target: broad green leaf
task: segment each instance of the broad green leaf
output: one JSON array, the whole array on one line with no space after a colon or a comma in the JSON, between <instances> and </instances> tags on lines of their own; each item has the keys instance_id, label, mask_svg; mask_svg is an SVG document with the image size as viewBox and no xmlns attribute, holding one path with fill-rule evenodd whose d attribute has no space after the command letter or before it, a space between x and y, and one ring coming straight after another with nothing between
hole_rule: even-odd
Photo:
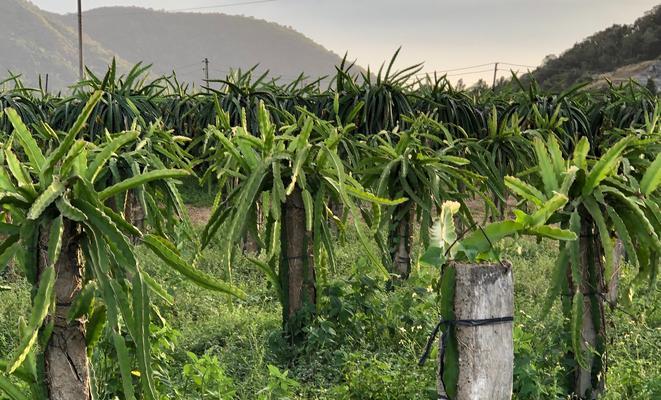
<instances>
[{"instance_id":1,"label":"broad green leaf","mask_svg":"<svg viewBox=\"0 0 661 400\"><path fill-rule=\"evenodd\" d=\"M271 121L270 115L267 111L263 100L260 100L258 111L258 122L261 136L263 140L264 144L264 150L268 153L270 153L272 149L275 136L275 129Z\"/></svg>"},{"instance_id":2,"label":"broad green leaf","mask_svg":"<svg viewBox=\"0 0 661 400\"><path fill-rule=\"evenodd\" d=\"M568 246L562 247L556 260L552 277L547 293L547 298L543 308L542 315L548 314L553 304L562 293L562 289L567 286L567 273L569 265L569 257Z\"/></svg>"},{"instance_id":3,"label":"broad green leaf","mask_svg":"<svg viewBox=\"0 0 661 400\"><path fill-rule=\"evenodd\" d=\"M528 226L532 225L531 220L532 222L532 217L521 210L519 209L513 209L512 212L515 216L515 221L520 223L526 226Z\"/></svg>"},{"instance_id":4,"label":"broad green leaf","mask_svg":"<svg viewBox=\"0 0 661 400\"><path fill-rule=\"evenodd\" d=\"M314 203L311 194L306 190L302 190L302 199L304 204L306 219L306 231L312 231L313 220L314 208Z\"/></svg>"},{"instance_id":5,"label":"broad green leaf","mask_svg":"<svg viewBox=\"0 0 661 400\"><path fill-rule=\"evenodd\" d=\"M250 170L253 170L259 163L259 159L256 153L255 145L251 143L255 138L246 134L236 135L235 143L239 149L241 156L246 162L248 165ZM259 145L261 146L261 142Z\"/></svg>"},{"instance_id":6,"label":"broad green leaf","mask_svg":"<svg viewBox=\"0 0 661 400\"><path fill-rule=\"evenodd\" d=\"M541 226L537 226L527 229L527 233L556 240L569 241L575 240L579 237L575 233L569 230L562 229L547 225L543 225Z\"/></svg>"},{"instance_id":7,"label":"broad green leaf","mask_svg":"<svg viewBox=\"0 0 661 400\"><path fill-rule=\"evenodd\" d=\"M31 205L28 200L19 193L5 192L0 192L0 204L5 205L12 205L20 207L18 208L28 209Z\"/></svg>"},{"instance_id":8,"label":"broad green leaf","mask_svg":"<svg viewBox=\"0 0 661 400\"><path fill-rule=\"evenodd\" d=\"M31 350L22 365L22 368L29 373L33 380L37 380L37 367L36 362L35 351ZM31 334L24 317L20 315L19 320L19 338L22 339ZM48 334L50 337L50 333L45 332L49 328L45 328L42 332Z\"/></svg>"},{"instance_id":9,"label":"broad green leaf","mask_svg":"<svg viewBox=\"0 0 661 400\"><path fill-rule=\"evenodd\" d=\"M22 243L20 243L20 234L16 234L8 237L2 240L0 244L0 272L8 264L9 260L11 260L22 246Z\"/></svg>"},{"instance_id":10,"label":"broad green leaf","mask_svg":"<svg viewBox=\"0 0 661 400\"><path fill-rule=\"evenodd\" d=\"M432 267L439 268L447 262L447 258L442 248L430 245L420 257L418 261L422 263L426 264Z\"/></svg>"},{"instance_id":11,"label":"broad green leaf","mask_svg":"<svg viewBox=\"0 0 661 400\"><path fill-rule=\"evenodd\" d=\"M18 183L19 187L23 187L27 189L32 195L36 196L36 193L34 189L33 184L28 173L23 167L21 163L15 154L9 148L5 148L4 154L5 156L5 160L10 171Z\"/></svg>"},{"instance_id":12,"label":"broad green leaf","mask_svg":"<svg viewBox=\"0 0 661 400\"><path fill-rule=\"evenodd\" d=\"M155 293L163 300L170 305L174 305L174 298L169 294L165 288L164 288L156 281L149 275L146 272L142 271L142 275L145 282L151 289Z\"/></svg>"},{"instance_id":13,"label":"broad green leaf","mask_svg":"<svg viewBox=\"0 0 661 400\"><path fill-rule=\"evenodd\" d=\"M639 237L643 238L649 238L656 242L659 240L658 236L653 226L637 202L637 201L625 195L620 191L611 187L603 187L603 194L609 194L613 196L626 207L619 207L618 211L626 209L630 210L632 214L628 217L634 219L631 221L624 221L631 222L641 230L646 232ZM658 248L658 243L656 243L656 247Z\"/></svg>"},{"instance_id":14,"label":"broad green leaf","mask_svg":"<svg viewBox=\"0 0 661 400\"><path fill-rule=\"evenodd\" d=\"M91 313L97 288L96 282L92 281L86 283L82 290L78 294L75 298L72 304L67 317L68 321L70 322L83 316L87 316Z\"/></svg>"},{"instance_id":15,"label":"broad green leaf","mask_svg":"<svg viewBox=\"0 0 661 400\"><path fill-rule=\"evenodd\" d=\"M215 129L211 132L213 132L215 137L220 141L223 146L237 162L239 162L245 170L250 170L250 167L245 159L241 155L234 144L221 132Z\"/></svg>"},{"instance_id":16,"label":"broad green leaf","mask_svg":"<svg viewBox=\"0 0 661 400\"><path fill-rule=\"evenodd\" d=\"M63 239L64 225L62 216L57 216L51 223L49 235L48 250L48 255L49 265L54 267L58 260L61 252Z\"/></svg>"},{"instance_id":17,"label":"broad green leaf","mask_svg":"<svg viewBox=\"0 0 661 400\"><path fill-rule=\"evenodd\" d=\"M99 193L99 200L104 201L113 196L144 185L155 180L161 180L177 178L181 178L190 175L188 171L177 169L165 169L163 170L156 170L135 176L134 176L108 188Z\"/></svg>"},{"instance_id":18,"label":"broad green leaf","mask_svg":"<svg viewBox=\"0 0 661 400\"><path fill-rule=\"evenodd\" d=\"M33 300L33 305L30 316L29 326L38 329L42 324L48 313L51 302L53 299L53 291L56 275L55 271L53 267L46 267L41 273L38 288Z\"/></svg>"},{"instance_id":19,"label":"broad green leaf","mask_svg":"<svg viewBox=\"0 0 661 400\"><path fill-rule=\"evenodd\" d=\"M607 224L603 214L599 206L593 197L587 197L583 199L583 204L588 211L596 225L598 230L599 238L601 242L603 253L605 260L605 270L604 272L607 286L612 277L614 267L613 254L613 244Z\"/></svg>"},{"instance_id":20,"label":"broad green leaf","mask_svg":"<svg viewBox=\"0 0 661 400\"><path fill-rule=\"evenodd\" d=\"M20 227L15 225L6 223L0 222L0 235L17 235L20 231Z\"/></svg>"},{"instance_id":21,"label":"broad green leaf","mask_svg":"<svg viewBox=\"0 0 661 400\"><path fill-rule=\"evenodd\" d=\"M575 180L578 169L576 166L572 166L565 172L561 187L559 192L567 196L568 196L571 188Z\"/></svg>"},{"instance_id":22,"label":"broad green leaf","mask_svg":"<svg viewBox=\"0 0 661 400\"><path fill-rule=\"evenodd\" d=\"M142 384L143 392L146 399L153 400L157 398L153 378L153 374L151 365L150 342L150 316L151 308L147 286L142 278L140 272L135 274L132 284L132 302L136 335L136 350L138 363L141 373L140 380Z\"/></svg>"},{"instance_id":23,"label":"broad green leaf","mask_svg":"<svg viewBox=\"0 0 661 400\"><path fill-rule=\"evenodd\" d=\"M289 185L286 190L286 194L287 196L291 194L295 188L298 177L304 164L307 159L307 156L309 152L309 147L305 147L297 152L296 158L293 166L291 176L291 180Z\"/></svg>"},{"instance_id":24,"label":"broad green leaf","mask_svg":"<svg viewBox=\"0 0 661 400\"><path fill-rule=\"evenodd\" d=\"M88 143L83 140L76 140L73 144L62 161L59 171L59 177L68 177L73 170L75 173L75 168L79 168L82 166L78 165L80 161L80 157L86 155L86 147ZM46 180L48 174L51 170L43 172L41 180L42 179Z\"/></svg>"},{"instance_id":25,"label":"broad green leaf","mask_svg":"<svg viewBox=\"0 0 661 400\"><path fill-rule=\"evenodd\" d=\"M548 200L535 212L531 215L530 222L531 226L539 226L545 224L553 214L564 206L568 201L568 199L566 195L560 193L556 193Z\"/></svg>"},{"instance_id":26,"label":"broad green leaf","mask_svg":"<svg viewBox=\"0 0 661 400\"><path fill-rule=\"evenodd\" d=\"M24 220L21 227L20 238L20 243L23 251L21 253L23 257L22 263L24 268L26 277L29 283L36 286L38 283L38 253L39 231L37 222L30 220Z\"/></svg>"},{"instance_id":27,"label":"broad green leaf","mask_svg":"<svg viewBox=\"0 0 661 400\"><path fill-rule=\"evenodd\" d=\"M391 199L383 198L377 196L364 190L353 187L349 185L346 185L343 187L347 194L348 194L359 199L367 201L371 203L382 205L390 206L394 206L405 203L409 199L405 198L400 198L392 200Z\"/></svg>"},{"instance_id":28,"label":"broad green leaf","mask_svg":"<svg viewBox=\"0 0 661 400\"><path fill-rule=\"evenodd\" d=\"M633 139L633 137L626 137L615 144L602 156L592 168L586 178L582 191L583 196L589 195L609 174L613 172L619 161L620 155Z\"/></svg>"},{"instance_id":29,"label":"broad green leaf","mask_svg":"<svg viewBox=\"0 0 661 400\"><path fill-rule=\"evenodd\" d=\"M151 234L148 234L143 237L143 242L160 258L171 267L188 278L194 283L201 287L212 290L229 294L242 299L247 296L241 289L220 281L194 268L187 263L168 246L167 242L163 239Z\"/></svg>"},{"instance_id":30,"label":"broad green leaf","mask_svg":"<svg viewBox=\"0 0 661 400\"><path fill-rule=\"evenodd\" d=\"M20 379L26 383L31 385L35 383L35 377L32 371L24 366L22 366L13 372L13 376ZM8 363L7 361L0 359L0 371L5 371L7 367ZM1 373L0 377L3 376ZM2 393L1 389L0 393Z\"/></svg>"},{"instance_id":31,"label":"broad green leaf","mask_svg":"<svg viewBox=\"0 0 661 400\"><path fill-rule=\"evenodd\" d=\"M375 267L380 271L385 278L389 277L388 271L385 267L373 253L369 245L369 242L359 221L361 216L358 208L353 202L345 189L344 181L345 179L343 164L335 152L324 147L324 153L328 155L331 160L337 181L334 181L331 177L326 177L326 181L336 190L342 201L347 207L352 217L358 238L365 250L367 256Z\"/></svg>"},{"instance_id":32,"label":"broad green leaf","mask_svg":"<svg viewBox=\"0 0 661 400\"><path fill-rule=\"evenodd\" d=\"M658 187L661 183L661 153L658 153L654 161L650 165L646 171L640 183L640 189L643 194L647 196L651 195Z\"/></svg>"},{"instance_id":33,"label":"broad green leaf","mask_svg":"<svg viewBox=\"0 0 661 400\"><path fill-rule=\"evenodd\" d=\"M84 222L87 218L84 213L80 210L74 207L65 196L63 196L56 200L56 206L62 215L66 218L73 221L80 222Z\"/></svg>"},{"instance_id":34,"label":"broad green leaf","mask_svg":"<svg viewBox=\"0 0 661 400\"><path fill-rule=\"evenodd\" d=\"M222 249L222 253L225 258L225 265L229 274L231 270L231 258L233 247L240 237L243 232L243 227L246 223L251 207L253 207L259 197L260 189L267 173L267 169L269 165L274 166L278 164L267 159L261 162L259 166L253 170L247 181L242 185L238 199L238 204L232 212L232 218L229 225L226 229L226 240Z\"/></svg>"},{"instance_id":35,"label":"broad green leaf","mask_svg":"<svg viewBox=\"0 0 661 400\"><path fill-rule=\"evenodd\" d=\"M445 253L451 245L454 245L457 239L457 235L453 217L459 212L460 206L459 202L447 201L442 204L439 218L435 220L430 230L430 245L439 248ZM451 258L455 253L450 253Z\"/></svg>"},{"instance_id":36,"label":"broad green leaf","mask_svg":"<svg viewBox=\"0 0 661 400\"><path fill-rule=\"evenodd\" d=\"M543 141L539 138L535 138L533 143L539 166L539 170L544 186L544 193L549 197L559 188L557 178L549 155Z\"/></svg>"},{"instance_id":37,"label":"broad green leaf","mask_svg":"<svg viewBox=\"0 0 661 400\"><path fill-rule=\"evenodd\" d=\"M86 174L88 162L87 157L87 151L83 150L78 153L71 161L71 170L70 174L76 176L80 177L84 177Z\"/></svg>"},{"instance_id":38,"label":"broad green leaf","mask_svg":"<svg viewBox=\"0 0 661 400\"><path fill-rule=\"evenodd\" d=\"M571 263L572 280L575 287L580 287L582 283L582 274L581 272L582 268L580 254L580 239L567 244L570 263ZM578 210L574 210L570 216L570 222L569 220L570 229L579 239L582 232L582 222Z\"/></svg>"},{"instance_id":39,"label":"broad green leaf","mask_svg":"<svg viewBox=\"0 0 661 400\"><path fill-rule=\"evenodd\" d=\"M97 90L90 96L82 111L78 116L74 124L66 136L75 138L80 132L84 127L95 107L102 97L104 93L102 90Z\"/></svg>"},{"instance_id":40,"label":"broad green leaf","mask_svg":"<svg viewBox=\"0 0 661 400\"><path fill-rule=\"evenodd\" d=\"M112 334L113 344L115 349L122 382L123 393L127 400L135 400L135 392L133 386L133 380L131 374L131 362L125 340L121 335L113 330Z\"/></svg>"},{"instance_id":41,"label":"broad green leaf","mask_svg":"<svg viewBox=\"0 0 661 400\"><path fill-rule=\"evenodd\" d=\"M111 158L114 153L124 145L137 139L139 134L138 132L129 132L114 139L110 142L104 145L99 153L98 152L88 167L86 177L89 182L94 183L98 175L107 161Z\"/></svg>"},{"instance_id":42,"label":"broad green leaf","mask_svg":"<svg viewBox=\"0 0 661 400\"><path fill-rule=\"evenodd\" d=\"M34 202L31 207L26 217L31 220L35 220L39 218L47 207L51 205L55 201L62 195L66 189L65 185L58 181L59 180L54 180L48 188L42 192Z\"/></svg>"},{"instance_id":43,"label":"broad green leaf","mask_svg":"<svg viewBox=\"0 0 661 400\"><path fill-rule=\"evenodd\" d=\"M8 396L10 400L31 400L24 394L23 390L18 387L11 382L6 378L0 374L0 391L4 392Z\"/></svg>"},{"instance_id":44,"label":"broad green leaf","mask_svg":"<svg viewBox=\"0 0 661 400\"><path fill-rule=\"evenodd\" d=\"M142 232L136 227L125 219L121 214L117 213L110 208L104 205L100 205L100 209L116 226L120 231L126 235L130 235L136 237L142 237Z\"/></svg>"},{"instance_id":45,"label":"broad green leaf","mask_svg":"<svg viewBox=\"0 0 661 400\"><path fill-rule=\"evenodd\" d=\"M98 342L103 336L104 329L107 322L107 308L105 304L100 303L95 306L89 315L86 327L85 339L89 357L91 357L91 353Z\"/></svg>"},{"instance_id":46,"label":"broad green leaf","mask_svg":"<svg viewBox=\"0 0 661 400\"><path fill-rule=\"evenodd\" d=\"M578 168L587 171L587 155L589 151L590 147L589 141L587 137L583 136L578 142L574 150L573 157L573 164Z\"/></svg>"},{"instance_id":47,"label":"broad green leaf","mask_svg":"<svg viewBox=\"0 0 661 400\"><path fill-rule=\"evenodd\" d=\"M127 240L126 236L121 233L114 222L107 215L97 208L90 204L84 201L75 201L74 206L84 212L88 218L86 224L91 228L95 229L103 236L108 238L108 244L113 246L118 250L113 252L116 259L120 262L120 266L130 271L135 270L136 262L134 252ZM98 236L97 241L103 238Z\"/></svg>"},{"instance_id":48,"label":"broad green leaf","mask_svg":"<svg viewBox=\"0 0 661 400\"><path fill-rule=\"evenodd\" d=\"M39 330L48 313L52 301L55 276L55 271L53 267L46 267L41 275L38 289L34 299L29 323L28 327L29 333L22 338L12 358L8 363L6 371L11 374L22 365L37 341Z\"/></svg>"},{"instance_id":49,"label":"broad green leaf","mask_svg":"<svg viewBox=\"0 0 661 400\"><path fill-rule=\"evenodd\" d=\"M524 229L524 225L514 221L503 221L487 225L484 229L474 231L464 239L460 241L461 249L467 253L473 253L477 254L487 252L492 249L492 245L503 238L517 233Z\"/></svg>"},{"instance_id":50,"label":"broad green leaf","mask_svg":"<svg viewBox=\"0 0 661 400\"><path fill-rule=\"evenodd\" d=\"M400 177L399 180L405 193L411 198L415 205L421 208L431 215L432 212L431 207L430 198L426 198L424 199L417 195L414 189L408 183L407 179Z\"/></svg>"},{"instance_id":51,"label":"broad green leaf","mask_svg":"<svg viewBox=\"0 0 661 400\"><path fill-rule=\"evenodd\" d=\"M505 185L516 194L538 206L542 206L542 205L546 200L546 196L538 190L534 186L530 185L523 181L518 178L511 176L506 176L504 179Z\"/></svg>"},{"instance_id":52,"label":"broad green leaf","mask_svg":"<svg viewBox=\"0 0 661 400\"><path fill-rule=\"evenodd\" d=\"M11 179L4 166L0 165L0 190L3 191L13 192L17 191L15 186L11 181ZM0 158L2 156L1 152L0 154Z\"/></svg>"},{"instance_id":53,"label":"broad green leaf","mask_svg":"<svg viewBox=\"0 0 661 400\"><path fill-rule=\"evenodd\" d=\"M615 228L615 231L619 239L622 241L628 260L634 267L638 268L639 266L636 251L630 235L628 230L624 222L614 208L610 206L605 206L610 219L613 224Z\"/></svg>"},{"instance_id":54,"label":"broad green leaf","mask_svg":"<svg viewBox=\"0 0 661 400\"><path fill-rule=\"evenodd\" d=\"M76 140L77 137L87 121L91 113L103 94L103 91L97 91L92 94L69 132L58 146L49 156L43 167L40 171L42 175L52 170L55 166L69 151Z\"/></svg>"},{"instance_id":55,"label":"broad green leaf","mask_svg":"<svg viewBox=\"0 0 661 400\"><path fill-rule=\"evenodd\" d=\"M14 133L18 140L21 144L30 162L33 169L39 172L45 163L45 159L36 141L14 108L8 108L4 110L14 129Z\"/></svg>"},{"instance_id":56,"label":"broad green leaf","mask_svg":"<svg viewBox=\"0 0 661 400\"><path fill-rule=\"evenodd\" d=\"M582 369L588 369L588 364L583 346L582 330L584 307L584 296L579 290L573 295L571 321L571 339L574 356L574 358Z\"/></svg>"},{"instance_id":57,"label":"broad green leaf","mask_svg":"<svg viewBox=\"0 0 661 400\"><path fill-rule=\"evenodd\" d=\"M550 154L554 172L557 177L561 176L566 168L564 159L557 139L554 135L550 135L547 141L548 145L549 154Z\"/></svg>"}]
</instances>

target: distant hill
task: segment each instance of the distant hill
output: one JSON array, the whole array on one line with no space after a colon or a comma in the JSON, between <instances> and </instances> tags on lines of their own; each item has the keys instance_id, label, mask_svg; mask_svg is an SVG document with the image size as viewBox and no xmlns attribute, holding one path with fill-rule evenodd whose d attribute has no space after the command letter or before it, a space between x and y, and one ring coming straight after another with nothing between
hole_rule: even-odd
<instances>
[{"instance_id":1,"label":"distant hill","mask_svg":"<svg viewBox=\"0 0 661 400\"><path fill-rule=\"evenodd\" d=\"M258 19L220 14L174 13L131 7L110 7L91 10L84 13L85 49L85 64L94 71L102 72L113 57L117 58L120 69L125 70L131 65L141 61L153 65L152 73L158 75L170 73L174 69L181 80L200 84L203 77L202 59L209 58L210 79L222 77L231 68L247 69L259 63L261 71L270 70L272 75L283 76L283 80L290 80L302 72L314 77L331 74L341 58L293 29ZM49 74L51 87L62 88L75 82L77 75L76 15L61 15L45 12L25 0L1 0L0 5L0 35L6 39L0 42L0 77L8 76L6 71L21 72L29 83L34 84L38 74Z\"/></svg>"},{"instance_id":2,"label":"distant hill","mask_svg":"<svg viewBox=\"0 0 661 400\"><path fill-rule=\"evenodd\" d=\"M659 67L651 67L658 64L653 61L661 59L661 4L650 11L630 25L614 25L585 39L558 56L553 55L547 56L542 65L531 73L543 88L559 90L580 82L592 82L602 80L607 77L613 76L620 80L632 77L638 79L644 84L648 77L655 79ZM644 62L648 64L641 64L640 69L637 65ZM530 76L523 76L524 81Z\"/></svg>"},{"instance_id":3,"label":"distant hill","mask_svg":"<svg viewBox=\"0 0 661 400\"><path fill-rule=\"evenodd\" d=\"M0 81L9 76L8 70L18 74L22 74L27 83L34 84L39 74L43 75L48 74L52 87L63 87L74 82L78 74L77 45L77 34L67 26L51 19L39 9L30 3L20 0L1 0L0 5L0 35L3 39L0 43ZM87 57L87 64L94 70L101 70L115 54L103 48L87 37L86 51ZM118 56L118 63L125 68L128 64L122 58Z\"/></svg>"}]
</instances>

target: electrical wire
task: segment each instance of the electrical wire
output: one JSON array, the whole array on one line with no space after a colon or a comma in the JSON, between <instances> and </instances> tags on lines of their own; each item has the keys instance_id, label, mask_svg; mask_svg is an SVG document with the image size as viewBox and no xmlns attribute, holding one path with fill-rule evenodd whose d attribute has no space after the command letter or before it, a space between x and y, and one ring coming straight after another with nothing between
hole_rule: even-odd
<instances>
[{"instance_id":1,"label":"electrical wire","mask_svg":"<svg viewBox=\"0 0 661 400\"><path fill-rule=\"evenodd\" d=\"M436 73L440 73L444 74L448 72L464 71L481 67L489 66L499 64L510 66L515 66L527 68L532 68L536 69L538 66L527 65L514 63L504 62L499 61L497 62L493 62L475 65L464 67L438 70L426 72L422 72L415 75L416 76L432 75ZM473 71L460 74L450 74L446 76L454 76L484 72L493 70L492 69L484 71ZM500 71L501 69L497 69Z\"/></svg>"},{"instance_id":2,"label":"electrical wire","mask_svg":"<svg viewBox=\"0 0 661 400\"><path fill-rule=\"evenodd\" d=\"M198 7L184 8L179 9L167 10L169 12L194 11L197 10L211 9L228 7L235 6L248 5L266 3L278 1L279 0L254 0L250 1L222 4L214 5Z\"/></svg>"},{"instance_id":3,"label":"electrical wire","mask_svg":"<svg viewBox=\"0 0 661 400\"><path fill-rule=\"evenodd\" d=\"M493 62L489 63L488 63L476 65L465 67L449 69L442 70L438 70L427 72L423 72L416 74L416 76L425 75L431 75L435 73L442 73L458 71L467 70L496 64Z\"/></svg>"},{"instance_id":4,"label":"electrical wire","mask_svg":"<svg viewBox=\"0 0 661 400\"><path fill-rule=\"evenodd\" d=\"M467 72L465 73L449 74L445 75L449 77L452 76L459 76L475 74L481 73L492 72L495 70L491 69L483 69L483 70Z\"/></svg>"},{"instance_id":5,"label":"electrical wire","mask_svg":"<svg viewBox=\"0 0 661 400\"><path fill-rule=\"evenodd\" d=\"M516 66L528 68L538 68L538 66L525 65L513 63L501 62L498 63L501 64L513 66Z\"/></svg>"}]
</instances>

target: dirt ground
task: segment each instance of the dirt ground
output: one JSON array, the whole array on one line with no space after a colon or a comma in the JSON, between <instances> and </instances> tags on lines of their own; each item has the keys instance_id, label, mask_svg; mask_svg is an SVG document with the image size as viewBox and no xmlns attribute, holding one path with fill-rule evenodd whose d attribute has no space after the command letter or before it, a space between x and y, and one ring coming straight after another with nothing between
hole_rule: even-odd
<instances>
[{"instance_id":1,"label":"dirt ground","mask_svg":"<svg viewBox=\"0 0 661 400\"><path fill-rule=\"evenodd\" d=\"M204 226L208 221L211 215L212 211L210 207L195 207L189 205L188 208L190 218L192 223L197 226Z\"/></svg>"},{"instance_id":2,"label":"dirt ground","mask_svg":"<svg viewBox=\"0 0 661 400\"><path fill-rule=\"evenodd\" d=\"M192 223L197 226L204 226L208 221L213 210L209 207L197 207L189 205L188 206L189 215ZM484 204L481 198L467 201L467 205L471 210L471 212L475 220L481 222L484 217ZM510 196L507 203L507 209L510 210L516 206L516 200Z\"/></svg>"}]
</instances>

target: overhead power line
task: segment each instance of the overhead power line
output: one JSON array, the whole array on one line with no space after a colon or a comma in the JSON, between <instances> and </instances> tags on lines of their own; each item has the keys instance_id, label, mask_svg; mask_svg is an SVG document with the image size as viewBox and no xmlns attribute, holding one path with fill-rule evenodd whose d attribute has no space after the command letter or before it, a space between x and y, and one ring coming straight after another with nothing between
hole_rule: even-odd
<instances>
[{"instance_id":1,"label":"overhead power line","mask_svg":"<svg viewBox=\"0 0 661 400\"><path fill-rule=\"evenodd\" d=\"M491 72L494 70L492 69L482 69L484 70L465 72L466 73L447 74L446 76L450 77L451 76L460 76L474 74L489 72Z\"/></svg>"},{"instance_id":2,"label":"overhead power line","mask_svg":"<svg viewBox=\"0 0 661 400\"><path fill-rule=\"evenodd\" d=\"M467 70L482 67L489 66L494 64L496 63L492 62L490 63L480 64L471 66L458 68L439 70L431 71L427 72L423 72L416 74L416 76L427 75L431 75L437 73L442 73L458 71Z\"/></svg>"},{"instance_id":3,"label":"overhead power line","mask_svg":"<svg viewBox=\"0 0 661 400\"><path fill-rule=\"evenodd\" d=\"M499 63L506 65L515 66L516 66L528 68L538 68L538 66L525 65L512 63L502 62Z\"/></svg>"},{"instance_id":4,"label":"overhead power line","mask_svg":"<svg viewBox=\"0 0 661 400\"><path fill-rule=\"evenodd\" d=\"M445 74L449 72L463 71L469 71L465 73L455 74L447 74L447 76L454 76L477 73L488 72L492 71L492 69L476 71L470 71L467 70L500 64L508 66L513 66L536 69L538 66L527 65L514 63L504 62L499 61L495 62L491 62L482 64L473 65L465 67L454 68L448 69L441 69L432 71L424 72L420 72L414 76L420 76L438 74ZM505 69L498 68L499 72L500 71Z\"/></svg>"},{"instance_id":5,"label":"overhead power line","mask_svg":"<svg viewBox=\"0 0 661 400\"><path fill-rule=\"evenodd\" d=\"M266 3L278 1L279 0L253 0L251 1L228 3L213 5L198 7L185 8L169 10L166 11L170 12L193 11L198 10L211 9L238 6L256 4Z\"/></svg>"}]
</instances>

